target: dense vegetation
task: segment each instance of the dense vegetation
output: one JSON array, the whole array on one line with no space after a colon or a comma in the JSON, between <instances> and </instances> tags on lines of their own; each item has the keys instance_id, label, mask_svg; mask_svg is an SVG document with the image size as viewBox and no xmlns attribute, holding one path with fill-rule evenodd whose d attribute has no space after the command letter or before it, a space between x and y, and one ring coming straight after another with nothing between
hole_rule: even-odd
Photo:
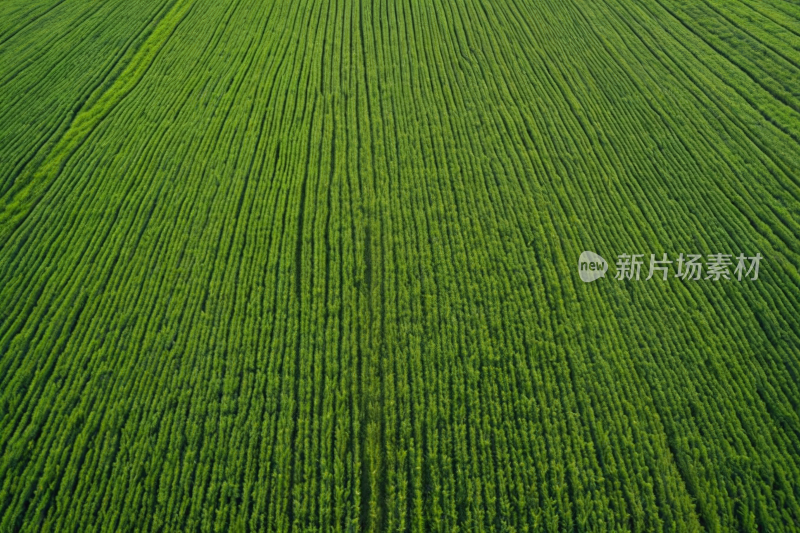
<instances>
[{"instance_id":1,"label":"dense vegetation","mask_svg":"<svg viewBox=\"0 0 800 533\"><path fill-rule=\"evenodd\" d=\"M800 521L800 5L786 0L463 0L323 0L3 0L0 19L0 531L266 530L377 531L792 531ZM729 281L617 280L611 275L617 254L762 254L758 281ZM575 265L583 250L597 251L613 266L606 278L583 284Z\"/></svg>"}]
</instances>

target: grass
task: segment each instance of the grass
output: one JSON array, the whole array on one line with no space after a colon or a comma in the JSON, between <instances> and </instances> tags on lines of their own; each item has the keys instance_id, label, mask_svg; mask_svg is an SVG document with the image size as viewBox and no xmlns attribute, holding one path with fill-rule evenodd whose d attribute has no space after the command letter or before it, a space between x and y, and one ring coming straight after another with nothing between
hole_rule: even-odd
<instances>
[{"instance_id":1,"label":"grass","mask_svg":"<svg viewBox=\"0 0 800 533\"><path fill-rule=\"evenodd\" d=\"M800 520L800 241L800 11L789 2L645 0L521 2L517 0L322 2L188 0L98 3L37 1L6 3L0 37L0 531L260 530L387 531L791 531ZM759 280L689 281L646 277L650 254L762 254ZM605 278L583 284L575 265L584 249L599 253L611 265ZM619 254L645 254L642 281L614 280L614 264Z\"/></svg>"}]
</instances>

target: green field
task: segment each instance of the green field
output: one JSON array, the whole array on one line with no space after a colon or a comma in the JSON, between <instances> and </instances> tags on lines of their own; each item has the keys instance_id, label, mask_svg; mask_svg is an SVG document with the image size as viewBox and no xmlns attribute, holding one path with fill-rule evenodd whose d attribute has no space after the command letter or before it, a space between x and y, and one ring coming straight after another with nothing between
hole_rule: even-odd
<instances>
[{"instance_id":1,"label":"green field","mask_svg":"<svg viewBox=\"0 0 800 533\"><path fill-rule=\"evenodd\" d=\"M796 0L105 0L0 0L0 532L13 531L500 531L799 531L800 514L800 5ZM607 275L589 284L580 280L578 259L592 250L609 262ZM642 254L641 279L616 279L621 254ZM702 256L702 278L677 277L680 254ZM729 279L708 279L712 254L730 254ZM738 255L763 257L757 277L735 274ZM669 257L668 279L649 275L651 259Z\"/></svg>"}]
</instances>

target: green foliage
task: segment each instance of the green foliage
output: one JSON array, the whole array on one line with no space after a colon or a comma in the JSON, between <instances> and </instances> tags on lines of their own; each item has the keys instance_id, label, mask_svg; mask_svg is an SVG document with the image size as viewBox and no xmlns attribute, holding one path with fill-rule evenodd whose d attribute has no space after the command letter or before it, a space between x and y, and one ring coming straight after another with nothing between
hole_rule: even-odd
<instances>
[{"instance_id":1,"label":"green foliage","mask_svg":"<svg viewBox=\"0 0 800 533\"><path fill-rule=\"evenodd\" d=\"M800 515L800 7L781 1L604 0L600 2L424 1L359 2L168 0L90 2L8 0L0 28L0 531L793 531ZM580 281L574 265L584 249L612 258L618 253L760 253L766 258L755 283Z\"/></svg>"}]
</instances>

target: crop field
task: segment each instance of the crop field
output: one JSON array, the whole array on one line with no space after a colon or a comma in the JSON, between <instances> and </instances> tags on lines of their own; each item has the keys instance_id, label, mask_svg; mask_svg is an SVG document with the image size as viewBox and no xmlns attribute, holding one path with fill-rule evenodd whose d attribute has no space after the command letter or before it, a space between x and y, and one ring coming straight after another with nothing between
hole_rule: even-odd
<instances>
[{"instance_id":1,"label":"crop field","mask_svg":"<svg viewBox=\"0 0 800 533\"><path fill-rule=\"evenodd\" d=\"M714 531L800 531L800 3L788 0L0 0L0 532L181 531L385 531L442 532ZM578 259L586 250L603 257L609 271L589 284ZM697 277L681 275L691 258L703 260ZM722 276L714 274L715 253L729 258ZM625 270L625 256L641 262L641 274ZM652 266L664 256L664 276Z\"/></svg>"}]
</instances>

